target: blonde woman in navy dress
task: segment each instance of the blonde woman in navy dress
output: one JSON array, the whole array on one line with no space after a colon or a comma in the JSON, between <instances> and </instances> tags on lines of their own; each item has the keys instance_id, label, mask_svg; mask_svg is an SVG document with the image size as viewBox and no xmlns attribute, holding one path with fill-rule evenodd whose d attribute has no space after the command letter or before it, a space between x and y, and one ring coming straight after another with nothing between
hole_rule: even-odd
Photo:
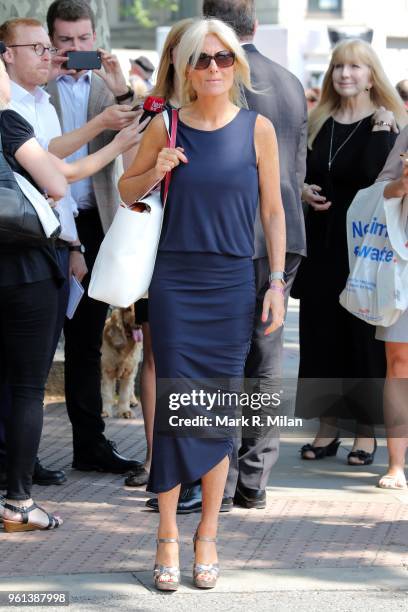
<instances>
[{"instance_id":1,"label":"blonde woman in navy dress","mask_svg":"<svg viewBox=\"0 0 408 612\"><path fill-rule=\"evenodd\" d=\"M168 149L166 132L162 116L153 120L147 130L136 159L120 181L121 195L126 202L133 202L168 171L173 171L158 255L149 294L149 314L157 379L182 379L192 381L202 379L236 379L243 376L244 365L251 338L255 305L254 271L252 262L254 234L253 229L258 199L268 250L271 272L283 272L285 257L285 222L280 193L278 152L274 128L268 119L242 108L241 87L251 88L249 69L244 53L232 29L218 20L200 20L193 23L181 39L177 53L176 70L180 83L180 108L176 148ZM158 431L157 421L167 407L157 403L153 455L148 490L158 494L160 517L156 562L154 574L156 587L161 590L175 590L179 585L177 511L180 484L202 480L203 508L195 539L194 583L197 587L208 588L215 586L219 570L215 543L219 512L233 446L232 438L177 437ZM284 313L282 283L275 280L265 295L263 315L266 335L282 325Z\"/></svg>"}]
</instances>

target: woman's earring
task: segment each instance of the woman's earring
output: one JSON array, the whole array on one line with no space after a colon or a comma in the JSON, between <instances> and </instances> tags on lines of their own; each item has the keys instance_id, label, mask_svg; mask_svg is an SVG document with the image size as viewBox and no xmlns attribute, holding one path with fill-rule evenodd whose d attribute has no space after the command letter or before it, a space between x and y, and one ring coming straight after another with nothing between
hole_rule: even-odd
<instances>
[{"instance_id":1,"label":"woman's earring","mask_svg":"<svg viewBox=\"0 0 408 612\"><path fill-rule=\"evenodd\" d=\"M367 91L370 91L370 89L371 88L367 87L366 86L365 91L369 92Z\"/></svg>"}]
</instances>

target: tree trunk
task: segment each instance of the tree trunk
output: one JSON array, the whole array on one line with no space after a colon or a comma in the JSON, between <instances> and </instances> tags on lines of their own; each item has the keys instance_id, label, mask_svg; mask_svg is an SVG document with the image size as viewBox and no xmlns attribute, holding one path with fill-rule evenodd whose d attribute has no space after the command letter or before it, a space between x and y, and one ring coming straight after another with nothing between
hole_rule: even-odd
<instances>
[{"instance_id":1,"label":"tree trunk","mask_svg":"<svg viewBox=\"0 0 408 612\"><path fill-rule=\"evenodd\" d=\"M26 17L38 19L46 26L46 16L47 10L51 3L51 0L0 0L0 23L3 23L7 19L19 17ZM95 13L96 19L97 42L98 46L101 46L106 49L110 49L110 35L107 11L107 0L88 0Z\"/></svg>"}]
</instances>

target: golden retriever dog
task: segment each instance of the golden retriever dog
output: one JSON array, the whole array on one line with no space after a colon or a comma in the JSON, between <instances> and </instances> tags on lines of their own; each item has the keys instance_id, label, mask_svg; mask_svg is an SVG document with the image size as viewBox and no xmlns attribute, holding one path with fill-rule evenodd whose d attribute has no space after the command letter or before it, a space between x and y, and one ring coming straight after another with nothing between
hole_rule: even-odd
<instances>
[{"instance_id":1,"label":"golden retriever dog","mask_svg":"<svg viewBox=\"0 0 408 612\"><path fill-rule=\"evenodd\" d=\"M135 318L134 306L127 308L114 308L104 327L101 360L102 376L101 389L103 405L102 417L112 417L115 403L117 380L119 384L119 398L115 416L123 418L135 418L131 405L138 405L134 395L134 385L138 367L142 354L142 334L140 326L136 325Z\"/></svg>"}]
</instances>

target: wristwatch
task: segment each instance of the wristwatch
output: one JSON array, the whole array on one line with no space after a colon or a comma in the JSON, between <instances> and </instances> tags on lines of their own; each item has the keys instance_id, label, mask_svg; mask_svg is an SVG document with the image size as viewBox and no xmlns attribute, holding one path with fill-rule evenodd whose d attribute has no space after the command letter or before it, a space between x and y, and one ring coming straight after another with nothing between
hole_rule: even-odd
<instances>
[{"instance_id":1,"label":"wristwatch","mask_svg":"<svg viewBox=\"0 0 408 612\"><path fill-rule=\"evenodd\" d=\"M285 272L283 271L277 271L275 272L271 272L269 275L269 283L270 283L277 280L281 281L284 287L286 285L285 276Z\"/></svg>"},{"instance_id":2,"label":"wristwatch","mask_svg":"<svg viewBox=\"0 0 408 612\"><path fill-rule=\"evenodd\" d=\"M126 100L134 97L134 93L132 89L129 87L128 86L128 91L125 93L121 95L117 96L115 96L115 99L118 104Z\"/></svg>"},{"instance_id":3,"label":"wristwatch","mask_svg":"<svg viewBox=\"0 0 408 612\"><path fill-rule=\"evenodd\" d=\"M70 245L69 247L69 251L72 252L79 252L84 255L86 250L84 245L82 244L78 245Z\"/></svg>"}]
</instances>

